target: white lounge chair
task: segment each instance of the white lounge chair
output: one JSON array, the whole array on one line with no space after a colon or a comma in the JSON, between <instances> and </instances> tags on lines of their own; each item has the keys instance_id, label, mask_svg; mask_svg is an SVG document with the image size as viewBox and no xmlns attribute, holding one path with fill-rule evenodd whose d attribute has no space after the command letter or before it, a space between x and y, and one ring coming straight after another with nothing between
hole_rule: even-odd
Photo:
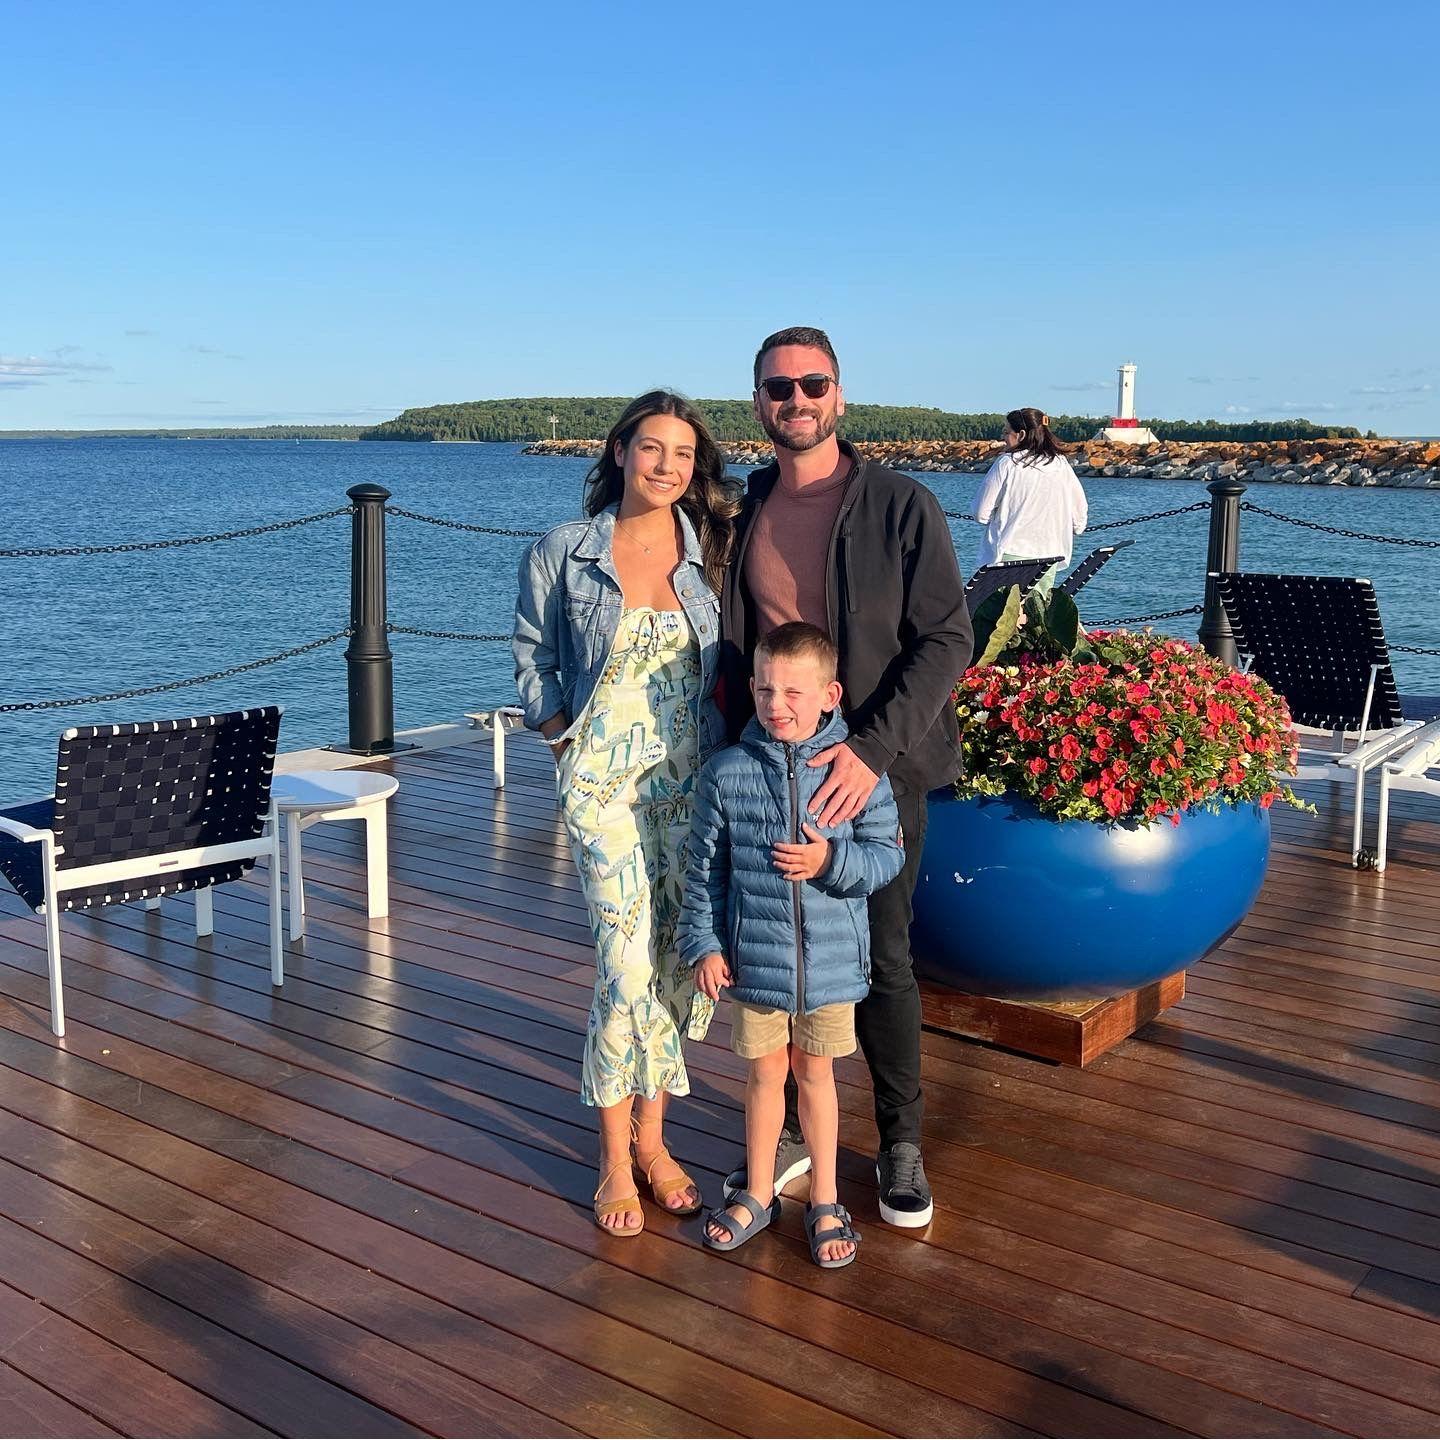
<instances>
[{"instance_id":1,"label":"white lounge chair","mask_svg":"<svg viewBox=\"0 0 1440 1440\"><path fill-rule=\"evenodd\" d=\"M1366 777L1409 745L1422 717L1409 718L1403 713L1372 582L1359 578L1225 572L1215 576L1244 670L1258 674L1285 697L1297 726L1328 733L1329 745L1302 743L1298 778L1353 782L1352 864L1361 864Z\"/></svg>"},{"instance_id":2,"label":"white lounge chair","mask_svg":"<svg viewBox=\"0 0 1440 1440\"><path fill-rule=\"evenodd\" d=\"M1381 769L1375 869L1382 872L1386 869L1390 801L1392 793L1398 790L1429 795L1440 799L1440 720L1435 720L1413 732L1399 758L1388 760Z\"/></svg>"},{"instance_id":3,"label":"white lounge chair","mask_svg":"<svg viewBox=\"0 0 1440 1440\"><path fill-rule=\"evenodd\" d=\"M48 799L0 810L0 871L30 908L44 918L50 987L52 1032L64 1035L59 913L142 899L152 909L162 896L194 890L197 936L214 932L210 886L241 878L261 855L269 858L271 981L282 984L280 853L278 817L270 794L281 709L262 707L224 714L147 722L71 728L59 741L55 794Z\"/></svg>"}]
</instances>

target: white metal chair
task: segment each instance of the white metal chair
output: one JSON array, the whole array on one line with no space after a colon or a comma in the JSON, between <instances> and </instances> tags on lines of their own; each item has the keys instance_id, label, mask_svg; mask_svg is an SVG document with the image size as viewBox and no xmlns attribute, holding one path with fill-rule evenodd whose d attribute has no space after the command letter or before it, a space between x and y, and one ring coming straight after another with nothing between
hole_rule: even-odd
<instances>
[{"instance_id":1,"label":"white metal chair","mask_svg":"<svg viewBox=\"0 0 1440 1440\"><path fill-rule=\"evenodd\" d=\"M1390 798L1395 790L1426 794L1440 799L1440 720L1436 720L1412 732L1409 743L1399 758L1387 761L1381 770L1375 869L1383 872L1386 867Z\"/></svg>"},{"instance_id":2,"label":"white metal chair","mask_svg":"<svg viewBox=\"0 0 1440 1440\"><path fill-rule=\"evenodd\" d=\"M1421 719L1406 718L1396 684L1373 586L1369 579L1234 572L1214 575L1244 669L1259 675L1285 697L1296 725L1329 734L1329 746L1302 744L1297 778L1353 782L1352 864L1360 864L1362 853L1365 784L1369 773L1411 744Z\"/></svg>"},{"instance_id":3,"label":"white metal chair","mask_svg":"<svg viewBox=\"0 0 1440 1440\"><path fill-rule=\"evenodd\" d=\"M218 715L68 729L59 741L55 794L44 800L0 810L0 871L33 912L44 916L53 1034L64 1035L59 913L142 899L152 907L162 895L196 891L196 935L213 933L210 887L242 877L262 855L269 858L270 942L272 983L283 984L279 822L270 792L281 710L273 705Z\"/></svg>"},{"instance_id":4,"label":"white metal chair","mask_svg":"<svg viewBox=\"0 0 1440 1440\"><path fill-rule=\"evenodd\" d=\"M492 734L492 789L503 789L505 782L505 739L507 731L523 728L524 710L515 706L503 706L490 710L466 713L473 727Z\"/></svg>"}]
</instances>

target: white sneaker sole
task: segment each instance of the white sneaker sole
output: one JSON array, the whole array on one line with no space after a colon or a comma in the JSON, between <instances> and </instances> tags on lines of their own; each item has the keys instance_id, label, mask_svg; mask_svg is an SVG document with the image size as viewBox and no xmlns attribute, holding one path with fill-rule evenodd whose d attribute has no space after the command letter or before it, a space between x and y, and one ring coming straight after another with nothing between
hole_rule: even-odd
<instances>
[{"instance_id":1,"label":"white sneaker sole","mask_svg":"<svg viewBox=\"0 0 1440 1440\"><path fill-rule=\"evenodd\" d=\"M898 1228L923 1228L931 1222L933 1215L933 1201L922 1211L901 1211L893 1209L880 1200L879 1207L881 1218L885 1223ZM877 1188L881 1182L880 1168L877 1164L876 1171Z\"/></svg>"},{"instance_id":2,"label":"white sneaker sole","mask_svg":"<svg viewBox=\"0 0 1440 1440\"><path fill-rule=\"evenodd\" d=\"M810 1171L812 1167L811 1157L806 1155L781 1172L776 1178L775 1189L777 1193L782 1192L791 1182ZM724 1196L727 1202L733 1201L734 1197L744 1188L735 1178L743 1172L738 1170L728 1174L723 1183Z\"/></svg>"}]
</instances>

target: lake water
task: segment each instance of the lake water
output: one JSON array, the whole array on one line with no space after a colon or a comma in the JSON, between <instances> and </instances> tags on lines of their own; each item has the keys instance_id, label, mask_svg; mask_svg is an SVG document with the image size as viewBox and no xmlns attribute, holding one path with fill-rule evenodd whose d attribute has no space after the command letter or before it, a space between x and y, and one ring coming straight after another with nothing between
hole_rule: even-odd
<instances>
[{"instance_id":1,"label":"lake water","mask_svg":"<svg viewBox=\"0 0 1440 1440\"><path fill-rule=\"evenodd\" d=\"M587 460L524 456L518 445L223 441L72 440L0 442L0 548L106 544L240 529L335 508L357 481L382 483L400 505L429 514L512 529L541 529L577 514ZM0 560L5 653L0 702L74 697L134 688L214 671L284 650L340 629L348 622L349 518L340 517L295 530L239 541L130 555ZM342 643L231 679L137 700L0 716L0 804L51 791L56 738L67 725L177 716L268 702L284 704L283 750L346 739L346 680ZM396 623L436 630L509 632L521 540L471 535L392 517L389 522L389 617ZM1242 521L1241 562L1247 569L1369 576L1375 581L1390 643L1440 647L1440 556L1438 552L1341 539L1246 514ZM1176 608L1202 599L1208 517L1200 512L1119 532L1136 540L1083 592L1082 615L1090 622ZM509 646L392 636L398 729L458 719L465 711L514 699ZM1253 488L1246 498L1299 517L1369 533L1440 539L1440 493L1272 486ZM1207 499L1203 486L1183 481L1087 479L1093 523ZM1440 657L1395 656L1401 690L1440 694ZM923 476L948 510L969 511L981 477L943 474ZM973 565L979 527L952 522L964 569ZM1196 616L1156 626L1193 639Z\"/></svg>"}]
</instances>

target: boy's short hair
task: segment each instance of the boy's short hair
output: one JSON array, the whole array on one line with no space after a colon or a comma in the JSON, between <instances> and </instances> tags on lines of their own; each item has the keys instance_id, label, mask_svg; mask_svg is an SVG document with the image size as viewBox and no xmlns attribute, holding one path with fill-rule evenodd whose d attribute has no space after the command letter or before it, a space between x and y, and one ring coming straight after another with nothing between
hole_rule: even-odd
<instances>
[{"instance_id":1,"label":"boy's short hair","mask_svg":"<svg viewBox=\"0 0 1440 1440\"><path fill-rule=\"evenodd\" d=\"M764 657L783 660L808 658L815 660L821 671L822 683L828 683L837 679L838 651L828 635L815 625L800 620L783 624L771 630L757 642L754 660Z\"/></svg>"}]
</instances>

